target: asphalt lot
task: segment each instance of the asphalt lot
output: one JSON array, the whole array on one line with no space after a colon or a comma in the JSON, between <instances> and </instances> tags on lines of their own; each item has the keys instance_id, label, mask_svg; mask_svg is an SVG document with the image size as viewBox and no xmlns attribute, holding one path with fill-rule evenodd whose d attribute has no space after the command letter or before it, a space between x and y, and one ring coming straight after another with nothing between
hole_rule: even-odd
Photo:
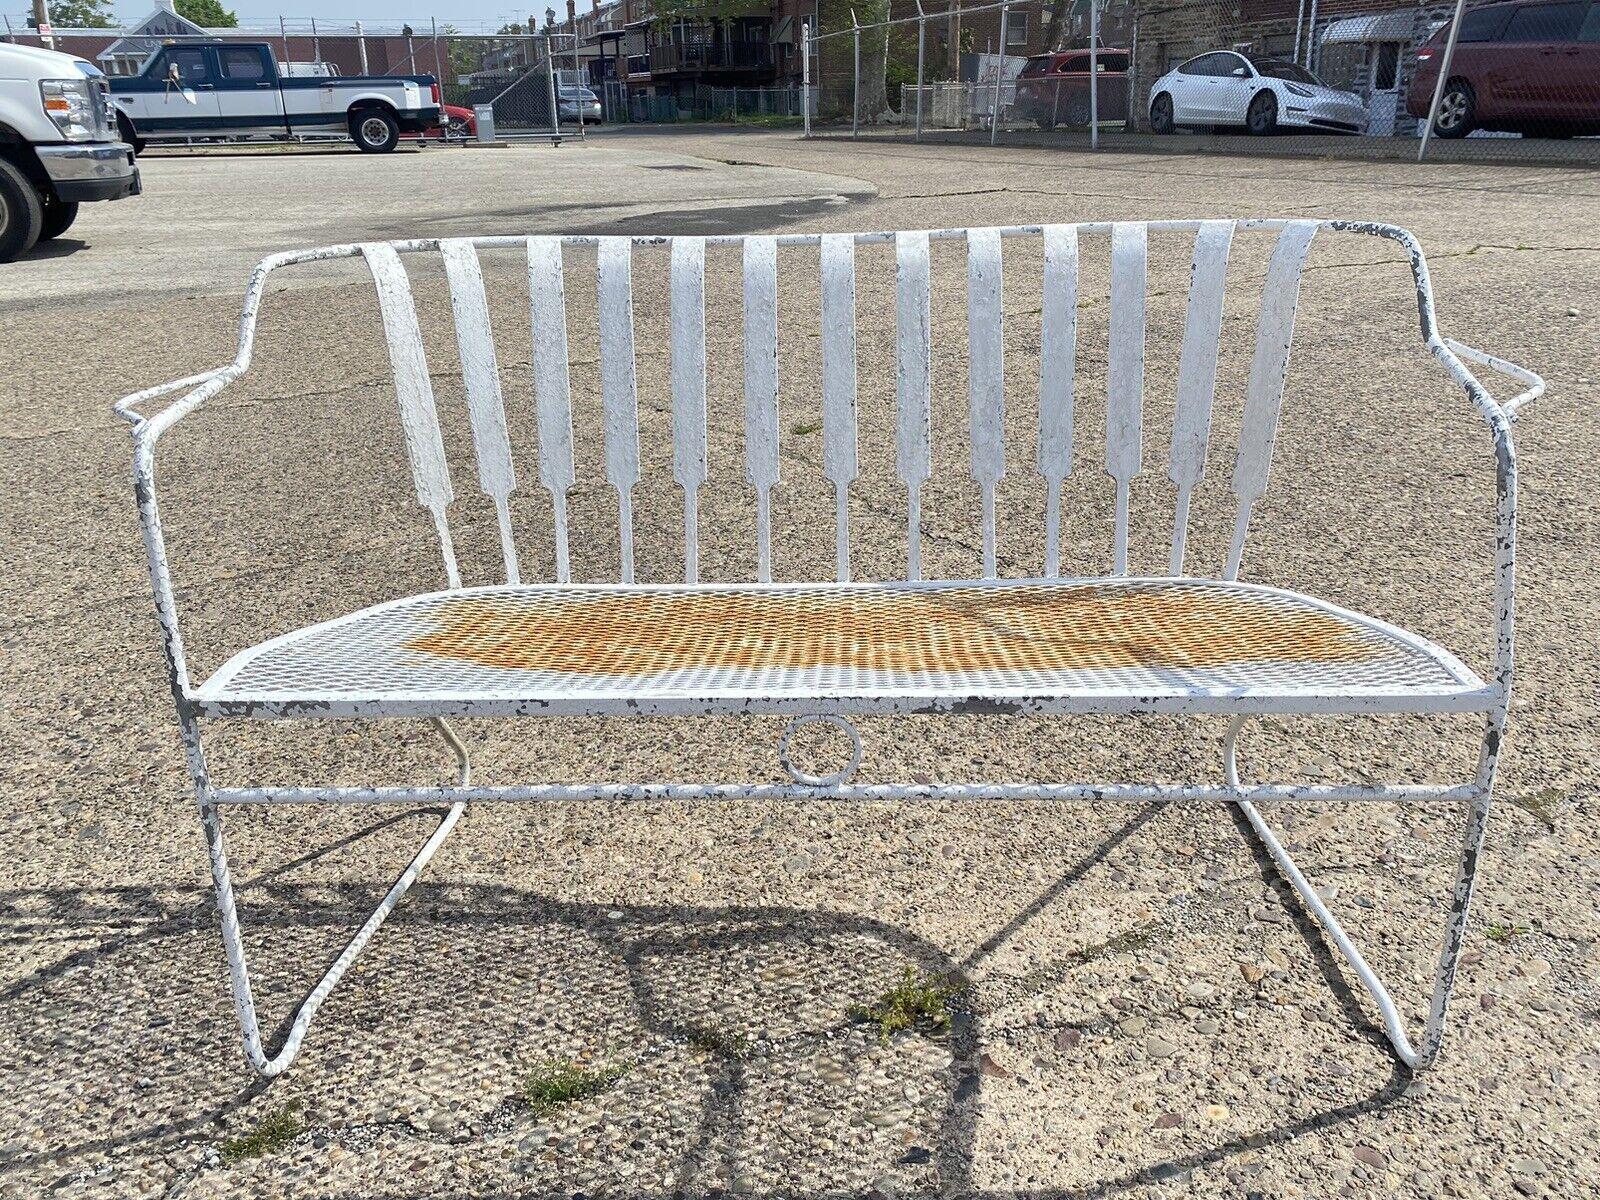
<instances>
[{"instance_id":1,"label":"asphalt lot","mask_svg":"<svg viewBox=\"0 0 1600 1200\"><path fill-rule=\"evenodd\" d=\"M1600 176L1583 169L1084 154L1050 149L803 142L783 133L605 135L554 150L148 155L140 200L85 210L72 241L0 272L0 375L4 389L0 734L8 748L0 817L0 1196L916 1196L1579 1196L1600 1190L1600 866L1595 763L1600 645L1600 431L1593 417L1600 369ZM113 399L230 359L245 274L263 253L315 244L443 233L822 230L1252 215L1359 216L1411 227L1429 251L1444 331L1542 371L1551 390L1520 422L1519 684L1454 1025L1437 1070L1413 1083L1394 1070L1368 1005L1224 812L1159 806L660 804L473 811L324 1009L293 1071L264 1089L241 1060L202 842L186 789ZM197 675L259 638L436 584L437 563L408 491L369 283L337 271L288 280L268 296L256 369L175 433L160 470ZM1252 542L1250 571L1415 628L1483 668L1490 555L1490 447L1459 396L1418 360L1405 264L1385 247L1319 243L1308 273L1266 528ZM428 815L271 812L230 820L240 899L268 1032L304 993L426 833ZM1279 813L1287 837L1416 1022L1424 1006L1459 830L1452 811L1364 806ZM1215 772L1217 721L866 721L863 778L1170 778ZM471 725L482 779L777 779L776 720ZM1311 780L1453 779L1471 766L1470 721L1265 721L1244 747L1250 773ZM263 781L441 779L449 764L422 725L223 729L212 765L219 776ZM707 575L743 577L753 504L741 470L740 377L714 380ZM780 571L828 561L831 532L802 390L787 409ZM848 1017L913 965L970 979L948 1034L881 1037ZM640 354L650 483L641 494L641 571L665 579L677 569L660 355ZM624 1068L605 1093L539 1115L516 1098L542 1061L570 1057ZM603 532L574 542L578 578L601 578L611 560L594 422L583 419L575 511ZM862 574L894 570L895 492L881 452L863 455L863 526L883 535ZM930 508L940 570L971 568L970 495L952 486ZM862 334L862 428L889 429L894 377L886 341ZM1151 355L1172 357L1186 263L1152 272ZM225 1164L222 1149L288 1106L307 1131L269 1155ZM497 331L527 322L510 261L491 270ZM942 261L935 343L959 337L961 274ZM1025 354L1038 300L1007 284L1008 335ZM457 403L445 323L425 325L442 400ZM1074 529L1106 530L1107 496L1086 470ZM1006 528L1006 574L1036 556L1038 532L1020 518ZM548 562L547 508L528 490L529 563ZM737 305L712 306L711 346L737 345ZM947 376L934 427L961 419L965 382ZM506 335L507 373L526 383L527 339ZM959 474L966 445L955 432L936 442L943 468ZM863 328L884 314L893 283L862 295ZM639 295L641 332L664 328L660 295ZM593 369L593 330L573 328L574 366ZM707 286L736 296L735 262L718 259ZM809 334L786 343L799 379L816 348ZM1150 504L1135 537L1154 546L1162 527ZM803 329L811 297L797 289L786 312Z\"/></svg>"}]
</instances>

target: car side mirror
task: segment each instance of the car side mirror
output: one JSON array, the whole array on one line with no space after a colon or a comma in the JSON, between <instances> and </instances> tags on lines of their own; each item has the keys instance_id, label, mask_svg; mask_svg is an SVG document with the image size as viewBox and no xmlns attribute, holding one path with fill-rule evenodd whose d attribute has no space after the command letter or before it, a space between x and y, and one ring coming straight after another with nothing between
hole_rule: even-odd
<instances>
[{"instance_id":1,"label":"car side mirror","mask_svg":"<svg viewBox=\"0 0 1600 1200\"><path fill-rule=\"evenodd\" d=\"M1250 71L1246 68L1241 66L1233 69L1231 73L1233 77L1245 79L1250 78Z\"/></svg>"}]
</instances>

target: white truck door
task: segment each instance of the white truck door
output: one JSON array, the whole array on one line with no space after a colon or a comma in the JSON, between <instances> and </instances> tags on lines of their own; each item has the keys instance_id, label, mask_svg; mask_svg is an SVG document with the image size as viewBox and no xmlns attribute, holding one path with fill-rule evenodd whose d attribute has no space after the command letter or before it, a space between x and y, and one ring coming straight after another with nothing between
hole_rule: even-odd
<instances>
[{"instance_id":1,"label":"white truck door","mask_svg":"<svg viewBox=\"0 0 1600 1200\"><path fill-rule=\"evenodd\" d=\"M254 45L224 46L212 48L216 77L215 90L222 125L237 133L281 133L285 130L282 97L266 48Z\"/></svg>"},{"instance_id":2,"label":"white truck door","mask_svg":"<svg viewBox=\"0 0 1600 1200\"><path fill-rule=\"evenodd\" d=\"M158 64L160 89L140 93L146 113L133 115L136 126L152 135L208 135L218 132L220 116L214 71L207 48L200 46L169 46L164 52L164 60Z\"/></svg>"}]
</instances>

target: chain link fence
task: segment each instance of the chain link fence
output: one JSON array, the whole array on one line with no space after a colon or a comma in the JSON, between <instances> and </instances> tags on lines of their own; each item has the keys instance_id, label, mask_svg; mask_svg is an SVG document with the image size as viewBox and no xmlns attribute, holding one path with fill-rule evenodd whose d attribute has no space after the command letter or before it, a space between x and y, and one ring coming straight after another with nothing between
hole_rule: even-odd
<instances>
[{"instance_id":1,"label":"chain link fence","mask_svg":"<svg viewBox=\"0 0 1600 1200\"><path fill-rule=\"evenodd\" d=\"M605 121L617 124L704 121L781 125L797 125L801 123L804 92L799 85L772 87L724 87L696 84L667 95L653 95L642 89L630 89L620 80L606 80L596 89L600 97Z\"/></svg>"},{"instance_id":2,"label":"chain link fence","mask_svg":"<svg viewBox=\"0 0 1600 1200\"><path fill-rule=\"evenodd\" d=\"M1600 0L1504 0L1491 4L1433 3L1387 8L1368 0L1184 0L1157 4L1130 0L1078 0L1064 8L1007 0L933 10L860 24L854 11L803 32L805 84L813 99L807 136L911 137L1123 149L1338 155L1350 157L1600 163Z\"/></svg>"},{"instance_id":3,"label":"chain link fence","mask_svg":"<svg viewBox=\"0 0 1600 1200\"><path fill-rule=\"evenodd\" d=\"M162 27L159 14L137 26L52 30L49 42L54 49L93 62L114 79L141 75L154 55L169 45L266 44L282 78L296 80L383 76L422 78L437 84L444 113L439 127L407 138L435 143L464 142L476 137L476 109L486 105L492 114L495 137L554 139L583 135L583 120L599 120L598 99L587 87L577 40L570 32L468 34L434 19L412 25L373 25L284 18L257 27L193 31L177 17ZM144 141L189 143L273 139L303 141L342 139L346 134L335 130L304 131L257 119L249 129L228 129L226 70L220 59L213 63L197 60L197 87L215 98L221 121L207 130L178 132L139 131ZM17 44L43 46L47 41L18 17L5 16L0 37ZM249 82L251 118L272 115L260 108L256 78Z\"/></svg>"}]
</instances>

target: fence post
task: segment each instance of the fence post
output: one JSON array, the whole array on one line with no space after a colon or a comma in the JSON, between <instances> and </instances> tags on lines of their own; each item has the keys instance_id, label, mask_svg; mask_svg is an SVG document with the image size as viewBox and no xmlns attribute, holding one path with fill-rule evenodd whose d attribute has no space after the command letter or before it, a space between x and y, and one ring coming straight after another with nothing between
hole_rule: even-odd
<instances>
[{"instance_id":1,"label":"fence post","mask_svg":"<svg viewBox=\"0 0 1600 1200\"><path fill-rule=\"evenodd\" d=\"M1422 162L1428 146L1430 136L1434 126L1451 65L1464 9L1464 0L1457 0L1455 11L1431 102L1422 134L1417 161Z\"/></svg>"},{"instance_id":2,"label":"fence post","mask_svg":"<svg viewBox=\"0 0 1600 1200\"><path fill-rule=\"evenodd\" d=\"M430 18L432 29L432 37L435 61L435 72L439 93L441 141L448 144L448 123L443 108L445 101L444 96L445 78L442 66L442 59L436 18ZM425 140L419 136L419 145Z\"/></svg>"},{"instance_id":3,"label":"fence post","mask_svg":"<svg viewBox=\"0 0 1600 1200\"><path fill-rule=\"evenodd\" d=\"M916 111L915 140L920 142L923 134L924 92L924 73L926 16L923 10L921 0L917 0L918 24Z\"/></svg>"},{"instance_id":4,"label":"fence post","mask_svg":"<svg viewBox=\"0 0 1600 1200\"><path fill-rule=\"evenodd\" d=\"M358 45L361 74L366 75L370 74L368 58L363 25L362 21L356 21L355 26Z\"/></svg>"},{"instance_id":5,"label":"fence post","mask_svg":"<svg viewBox=\"0 0 1600 1200\"><path fill-rule=\"evenodd\" d=\"M559 112L553 62L553 45L550 32L547 27L544 37L547 95L551 110L553 143L559 145L561 138L559 124Z\"/></svg>"},{"instance_id":6,"label":"fence post","mask_svg":"<svg viewBox=\"0 0 1600 1200\"><path fill-rule=\"evenodd\" d=\"M809 21L803 21L802 26L802 88L803 136L809 139L811 135L811 33Z\"/></svg>"},{"instance_id":7,"label":"fence post","mask_svg":"<svg viewBox=\"0 0 1600 1200\"><path fill-rule=\"evenodd\" d=\"M283 61L286 65L289 60L289 45L284 17L280 15L280 36L283 48Z\"/></svg>"},{"instance_id":8,"label":"fence post","mask_svg":"<svg viewBox=\"0 0 1600 1200\"><path fill-rule=\"evenodd\" d=\"M1002 5L1000 12L999 41L998 52L995 56L995 77L991 115L990 144L995 145L1000 121L1001 99L1001 91L1004 72L1005 49L1007 37L1009 5Z\"/></svg>"},{"instance_id":9,"label":"fence post","mask_svg":"<svg viewBox=\"0 0 1600 1200\"><path fill-rule=\"evenodd\" d=\"M1098 80L1098 0L1089 0L1090 20L1090 31L1089 36L1090 74L1089 89L1091 150L1098 149L1099 141Z\"/></svg>"},{"instance_id":10,"label":"fence post","mask_svg":"<svg viewBox=\"0 0 1600 1200\"><path fill-rule=\"evenodd\" d=\"M854 32L854 54L852 102L852 139L858 137L859 113L861 31L853 6L850 10Z\"/></svg>"}]
</instances>

